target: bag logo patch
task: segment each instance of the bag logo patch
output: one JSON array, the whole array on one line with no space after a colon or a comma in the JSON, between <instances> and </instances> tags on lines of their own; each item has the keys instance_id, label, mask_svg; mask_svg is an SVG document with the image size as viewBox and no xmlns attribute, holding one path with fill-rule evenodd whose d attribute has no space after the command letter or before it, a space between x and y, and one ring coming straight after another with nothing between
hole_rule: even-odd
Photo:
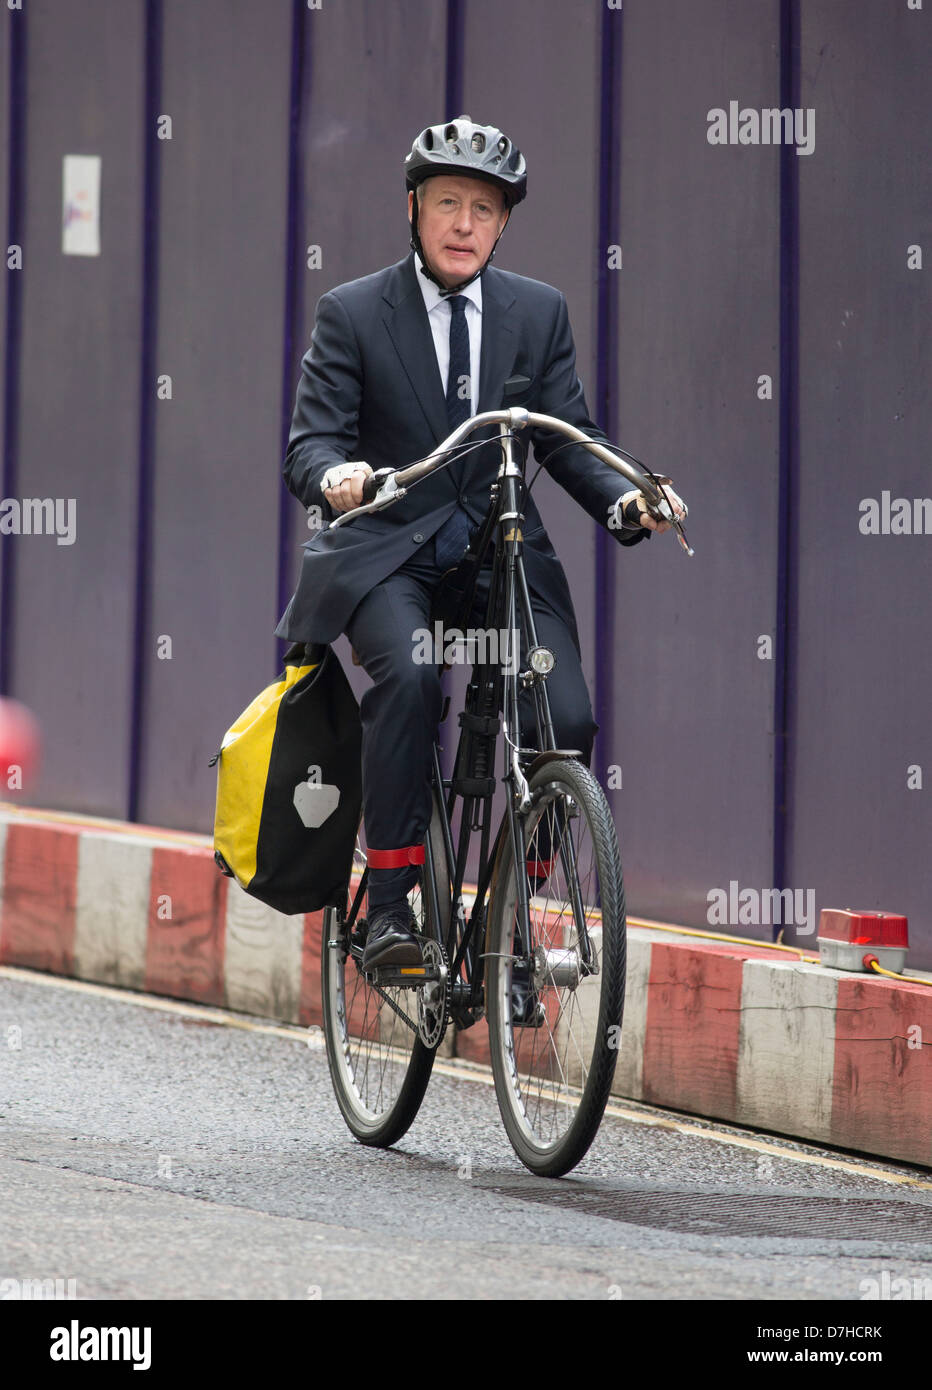
<instances>
[{"instance_id":1,"label":"bag logo patch","mask_svg":"<svg viewBox=\"0 0 932 1390\"><path fill-rule=\"evenodd\" d=\"M296 785L293 797L293 801L300 820L306 828L319 828L333 813L339 804L340 796L339 788L335 785L323 783L321 779L321 768L315 764L308 767L308 777Z\"/></svg>"}]
</instances>

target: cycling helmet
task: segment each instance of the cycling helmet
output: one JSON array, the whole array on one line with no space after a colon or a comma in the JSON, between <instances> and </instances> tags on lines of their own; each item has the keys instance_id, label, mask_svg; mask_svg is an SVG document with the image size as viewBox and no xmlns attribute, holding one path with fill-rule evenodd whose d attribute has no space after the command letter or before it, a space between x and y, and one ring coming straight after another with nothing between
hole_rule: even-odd
<instances>
[{"instance_id":1,"label":"cycling helmet","mask_svg":"<svg viewBox=\"0 0 932 1390\"><path fill-rule=\"evenodd\" d=\"M450 122L426 128L418 135L405 161L406 187L410 190L434 173L450 172L487 179L502 188L509 208L526 197L526 163L523 156L506 135L495 127L477 125L465 114Z\"/></svg>"},{"instance_id":2,"label":"cycling helmet","mask_svg":"<svg viewBox=\"0 0 932 1390\"><path fill-rule=\"evenodd\" d=\"M526 163L522 154L508 137L496 127L477 125L466 114L452 121L425 128L417 137L405 161L406 189L415 191L411 221L411 246L421 258L424 274L436 284L444 296L455 294L480 275L491 261L495 250L494 246L485 264L475 274L454 287L445 287L428 266L421 244L417 226L418 210L417 187L429 177L442 173L453 173L488 181L502 189L508 210L526 197Z\"/></svg>"}]
</instances>

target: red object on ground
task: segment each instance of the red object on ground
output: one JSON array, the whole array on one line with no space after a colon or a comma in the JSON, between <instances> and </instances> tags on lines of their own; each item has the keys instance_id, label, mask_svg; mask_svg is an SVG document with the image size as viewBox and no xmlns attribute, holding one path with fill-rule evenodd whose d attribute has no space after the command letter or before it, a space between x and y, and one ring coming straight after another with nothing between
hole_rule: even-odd
<instances>
[{"instance_id":1,"label":"red object on ground","mask_svg":"<svg viewBox=\"0 0 932 1390\"><path fill-rule=\"evenodd\" d=\"M823 909L820 915L818 943L821 964L835 969L872 971L872 960L884 969L899 974L904 969L908 948L908 924L906 916L881 912L864 912L851 910ZM865 947L871 947L877 953L874 957Z\"/></svg>"},{"instance_id":2,"label":"red object on ground","mask_svg":"<svg viewBox=\"0 0 932 1390\"><path fill-rule=\"evenodd\" d=\"M12 699L0 698L0 798L25 789L38 771L41 743L40 727L36 718L26 706Z\"/></svg>"},{"instance_id":3,"label":"red object on ground","mask_svg":"<svg viewBox=\"0 0 932 1390\"><path fill-rule=\"evenodd\" d=\"M895 947L908 947L908 919L904 916L890 913L824 909L820 914L819 937L860 945Z\"/></svg>"}]
</instances>

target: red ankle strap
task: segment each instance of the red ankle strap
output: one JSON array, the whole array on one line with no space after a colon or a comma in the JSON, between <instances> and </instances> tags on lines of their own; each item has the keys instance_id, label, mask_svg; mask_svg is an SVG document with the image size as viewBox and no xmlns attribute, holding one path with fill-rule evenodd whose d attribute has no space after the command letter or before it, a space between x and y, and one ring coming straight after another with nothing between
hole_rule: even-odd
<instances>
[{"instance_id":1,"label":"red ankle strap","mask_svg":"<svg viewBox=\"0 0 932 1390\"><path fill-rule=\"evenodd\" d=\"M555 856L547 860L527 859L527 869L528 873L539 876L549 876L552 871L555 860Z\"/></svg>"},{"instance_id":2,"label":"red ankle strap","mask_svg":"<svg viewBox=\"0 0 932 1390\"><path fill-rule=\"evenodd\" d=\"M367 848L366 854L368 867L383 869L402 867L412 864L417 865L423 864L425 859L425 852L423 843L397 849L381 850Z\"/></svg>"}]
</instances>

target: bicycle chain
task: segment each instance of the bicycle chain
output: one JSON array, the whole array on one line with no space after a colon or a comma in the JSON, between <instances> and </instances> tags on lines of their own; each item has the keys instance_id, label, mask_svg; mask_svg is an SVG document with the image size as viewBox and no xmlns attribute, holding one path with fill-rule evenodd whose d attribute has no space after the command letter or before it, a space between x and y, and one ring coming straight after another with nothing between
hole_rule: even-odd
<instances>
[{"instance_id":1,"label":"bicycle chain","mask_svg":"<svg viewBox=\"0 0 932 1390\"><path fill-rule=\"evenodd\" d=\"M367 986L377 992L380 996L388 1005L408 1026L417 1036L419 1030L418 1023L414 1021L403 1011L399 1005L395 1003L381 987L367 980Z\"/></svg>"}]
</instances>

